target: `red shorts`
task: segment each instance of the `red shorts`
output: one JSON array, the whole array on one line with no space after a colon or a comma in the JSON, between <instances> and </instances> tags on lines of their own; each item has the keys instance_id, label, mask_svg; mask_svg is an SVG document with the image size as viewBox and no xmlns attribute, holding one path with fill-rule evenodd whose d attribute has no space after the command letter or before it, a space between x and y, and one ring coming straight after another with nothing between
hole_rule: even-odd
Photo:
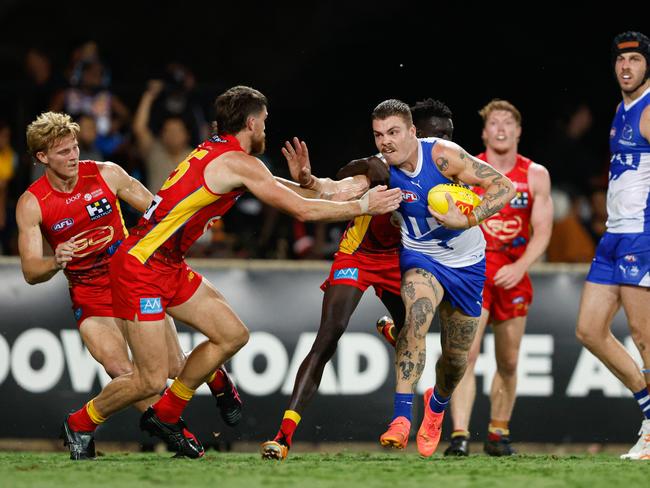
<instances>
[{"instance_id":1,"label":"red shorts","mask_svg":"<svg viewBox=\"0 0 650 488\"><path fill-rule=\"evenodd\" d=\"M113 311L115 317L132 320L136 317L140 321L154 321L163 320L167 308L179 305L190 299L202 282L202 276L193 270L183 261L179 263L169 264L163 263L152 258L144 265L120 247L111 260L110 271L113 301Z\"/></svg>"},{"instance_id":2,"label":"red shorts","mask_svg":"<svg viewBox=\"0 0 650 488\"><path fill-rule=\"evenodd\" d=\"M526 273L520 282L514 287L507 290L494 284L494 277L498 270L504 265L513 263L510 259L502 255L494 253L488 253L486 256L486 279L483 292L483 308L489 311L491 320L502 321L517 317L527 316L529 306L532 302L533 296L533 292L532 283L528 274Z\"/></svg>"},{"instance_id":3,"label":"red shorts","mask_svg":"<svg viewBox=\"0 0 650 488\"><path fill-rule=\"evenodd\" d=\"M98 276L89 282L71 284L69 289L74 315L78 328L87 317L114 317L111 286L108 271L106 269L106 273Z\"/></svg>"},{"instance_id":4,"label":"red shorts","mask_svg":"<svg viewBox=\"0 0 650 488\"><path fill-rule=\"evenodd\" d=\"M364 292L370 286L374 287L376 295L380 298L385 290L400 297L401 277L398 254L379 254L375 255L362 253L349 254L337 252L327 280L320 287L324 291L331 286L341 284L355 287Z\"/></svg>"}]
</instances>

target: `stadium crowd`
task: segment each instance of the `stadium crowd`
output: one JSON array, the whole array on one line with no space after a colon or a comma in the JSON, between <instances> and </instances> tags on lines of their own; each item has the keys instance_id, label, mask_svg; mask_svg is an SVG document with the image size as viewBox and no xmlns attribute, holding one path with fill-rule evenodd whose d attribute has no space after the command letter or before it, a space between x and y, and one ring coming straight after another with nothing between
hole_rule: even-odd
<instances>
[{"instance_id":1,"label":"stadium crowd","mask_svg":"<svg viewBox=\"0 0 650 488\"><path fill-rule=\"evenodd\" d=\"M113 89L111 68L102 56L101 49L95 42L89 41L81 44L68 55L63 67L58 69L52 53L46 49L32 48L26 50L23 57L24 78L14 99L0 107L0 255L17 255L16 202L21 193L44 172L42 165L35 163L26 152L25 126L39 114L48 110L68 112L81 126L79 141L81 159L114 161L155 193L170 172L211 130L213 90L202 90L190 66L171 61L144 83L134 81L128 89ZM554 231L545 259L550 262L589 262L593 257L596 243L605 230L606 211L605 204L608 156L595 141L604 138L594 132L593 110L586 102L573 102L548 115L546 137L534 143L529 154L548 168L553 182L553 199L555 204ZM308 224L297 221L265 205L247 193L237 203L236 207L192 248L190 256L222 258L331 259L347 223ZM286 171L284 161L269 151L262 158L273 173L283 175ZM134 224L139 215L133 209L124 208L127 226Z\"/></svg>"}]
</instances>

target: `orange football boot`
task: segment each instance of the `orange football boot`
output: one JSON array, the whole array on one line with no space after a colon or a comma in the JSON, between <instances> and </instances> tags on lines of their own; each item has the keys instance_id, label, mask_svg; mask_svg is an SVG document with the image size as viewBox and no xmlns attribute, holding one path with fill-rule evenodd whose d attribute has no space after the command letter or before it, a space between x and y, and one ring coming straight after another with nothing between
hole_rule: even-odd
<instances>
[{"instance_id":1,"label":"orange football boot","mask_svg":"<svg viewBox=\"0 0 650 488\"><path fill-rule=\"evenodd\" d=\"M394 322L389 316L384 316L377 320L376 326L377 330L382 337L390 344L394 347L396 346L396 338L397 332L395 327Z\"/></svg>"},{"instance_id":2,"label":"orange football boot","mask_svg":"<svg viewBox=\"0 0 650 488\"><path fill-rule=\"evenodd\" d=\"M418 431L416 439L418 451L422 457L430 457L435 451L439 443L441 435L444 412L438 413L432 411L429 404L433 392L433 388L428 388L424 395L424 417L421 425Z\"/></svg>"},{"instance_id":3,"label":"orange football boot","mask_svg":"<svg viewBox=\"0 0 650 488\"><path fill-rule=\"evenodd\" d=\"M380 436L380 444L385 447L393 447L398 449L402 449L406 448L410 433L411 423L405 416L399 416L390 423L387 431Z\"/></svg>"}]
</instances>

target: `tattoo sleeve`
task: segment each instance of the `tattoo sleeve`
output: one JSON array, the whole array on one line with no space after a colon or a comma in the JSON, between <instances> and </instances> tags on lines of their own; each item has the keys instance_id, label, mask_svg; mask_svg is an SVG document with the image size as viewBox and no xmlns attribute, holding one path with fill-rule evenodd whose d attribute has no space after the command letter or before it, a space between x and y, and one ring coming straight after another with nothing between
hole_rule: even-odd
<instances>
[{"instance_id":1,"label":"tattoo sleeve","mask_svg":"<svg viewBox=\"0 0 650 488\"><path fill-rule=\"evenodd\" d=\"M480 186L487 187L481 203L474 209L474 213L478 222L482 221L501 210L508 202L512 189L512 183L505 177L488 164L470 156L462 150L460 154L460 159L465 161L466 167L469 160L471 162L471 166L475 177L483 181L485 184Z\"/></svg>"}]
</instances>

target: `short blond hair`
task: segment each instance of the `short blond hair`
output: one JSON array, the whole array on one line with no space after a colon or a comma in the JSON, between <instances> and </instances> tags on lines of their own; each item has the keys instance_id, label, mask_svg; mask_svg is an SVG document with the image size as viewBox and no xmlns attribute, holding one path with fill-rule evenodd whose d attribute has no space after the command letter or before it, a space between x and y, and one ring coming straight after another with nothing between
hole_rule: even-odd
<instances>
[{"instance_id":1,"label":"short blond hair","mask_svg":"<svg viewBox=\"0 0 650 488\"><path fill-rule=\"evenodd\" d=\"M38 116L27 128L26 134L28 151L31 156L35 158L37 153L42 151L45 152L63 138L72 135L76 138L80 130L80 126L68 115L63 113L49 112L45 112Z\"/></svg>"},{"instance_id":2,"label":"short blond hair","mask_svg":"<svg viewBox=\"0 0 650 488\"><path fill-rule=\"evenodd\" d=\"M479 111L479 114L482 118L485 123L492 112L497 111L506 111L511 113L515 119L518 125L521 126L522 122L521 114L517 108L511 103L505 100L499 99L493 99Z\"/></svg>"}]
</instances>

